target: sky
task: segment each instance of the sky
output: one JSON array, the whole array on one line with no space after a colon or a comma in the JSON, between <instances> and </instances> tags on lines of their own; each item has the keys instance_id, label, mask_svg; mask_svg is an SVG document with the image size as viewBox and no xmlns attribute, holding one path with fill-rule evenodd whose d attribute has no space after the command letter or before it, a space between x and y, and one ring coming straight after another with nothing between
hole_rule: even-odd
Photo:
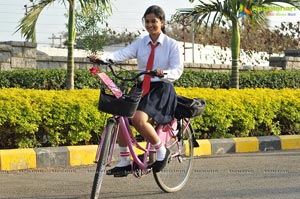
<instances>
[{"instance_id":1,"label":"sky","mask_svg":"<svg viewBox=\"0 0 300 199\"><path fill-rule=\"evenodd\" d=\"M193 5L188 0L111 0L113 7L113 14L109 18L108 23L111 28L119 32L123 32L126 28L131 31L143 30L141 19L146 9L151 5L159 5L164 9L167 19L170 19L171 15L175 13L177 8L187 8L197 4L197 0ZM51 6L46 8L42 13L37 23L36 34L37 32L37 43L42 46L50 45L52 41L51 38L53 35L58 38L64 32L66 32L65 24L67 23L67 19L64 15L67 11L64 5L55 3ZM21 37L20 32L15 32L18 25L21 19L25 14L26 10L24 4L29 6L32 4L27 0L8 0L10 1L0 0L0 41L24 41L25 39ZM286 11L278 14L278 12L269 17L272 26L279 25L281 21L287 21L295 23L300 20L300 11ZM59 43L59 38L53 41L57 44Z\"/></svg>"}]
</instances>

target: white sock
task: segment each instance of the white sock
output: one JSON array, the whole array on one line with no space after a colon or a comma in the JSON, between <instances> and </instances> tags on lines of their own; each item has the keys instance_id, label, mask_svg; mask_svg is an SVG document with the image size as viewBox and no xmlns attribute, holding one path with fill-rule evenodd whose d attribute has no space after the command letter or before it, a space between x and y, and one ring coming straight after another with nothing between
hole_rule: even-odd
<instances>
[{"instance_id":1,"label":"white sock","mask_svg":"<svg viewBox=\"0 0 300 199\"><path fill-rule=\"evenodd\" d=\"M166 152L166 148L165 147L162 143L160 139L159 142L153 145L156 150L156 159L157 161L161 161L165 159Z\"/></svg>"},{"instance_id":2,"label":"white sock","mask_svg":"<svg viewBox=\"0 0 300 199\"><path fill-rule=\"evenodd\" d=\"M119 147L120 149L120 162L115 166L119 167L122 167L130 165L130 153L128 147Z\"/></svg>"}]
</instances>

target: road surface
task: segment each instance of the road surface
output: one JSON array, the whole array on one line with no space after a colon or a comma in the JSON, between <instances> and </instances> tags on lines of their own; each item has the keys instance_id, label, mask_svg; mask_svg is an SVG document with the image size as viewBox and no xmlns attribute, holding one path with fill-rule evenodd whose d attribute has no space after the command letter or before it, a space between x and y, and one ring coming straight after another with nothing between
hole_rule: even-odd
<instances>
[{"instance_id":1,"label":"road surface","mask_svg":"<svg viewBox=\"0 0 300 199\"><path fill-rule=\"evenodd\" d=\"M169 198L176 199L186 198L193 199L235 199L239 198L246 199L300 199L300 151L275 151L273 152L248 153L217 155L202 157L195 159L192 174L187 185L179 192L166 194L160 190L151 174L140 179L135 178L131 175L124 178L114 178L110 176L105 176L101 192L101 198L113 198L130 199L134 198L143 199L165 199ZM82 167L63 168L41 169L18 171L0 172L0 199L7 198L14 199L18 198L31 199L82 199L89 198L93 178L94 166L80 166Z\"/></svg>"}]
</instances>

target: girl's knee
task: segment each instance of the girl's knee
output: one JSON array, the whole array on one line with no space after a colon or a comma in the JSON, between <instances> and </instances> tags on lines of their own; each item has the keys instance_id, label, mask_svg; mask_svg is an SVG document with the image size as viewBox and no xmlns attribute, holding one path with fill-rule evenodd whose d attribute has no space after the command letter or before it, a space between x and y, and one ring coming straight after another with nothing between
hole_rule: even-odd
<instances>
[{"instance_id":1,"label":"girl's knee","mask_svg":"<svg viewBox=\"0 0 300 199\"><path fill-rule=\"evenodd\" d=\"M132 120L133 125L136 126L142 126L146 123L147 123L148 118L147 114L143 113L145 112L137 111L133 117Z\"/></svg>"}]
</instances>

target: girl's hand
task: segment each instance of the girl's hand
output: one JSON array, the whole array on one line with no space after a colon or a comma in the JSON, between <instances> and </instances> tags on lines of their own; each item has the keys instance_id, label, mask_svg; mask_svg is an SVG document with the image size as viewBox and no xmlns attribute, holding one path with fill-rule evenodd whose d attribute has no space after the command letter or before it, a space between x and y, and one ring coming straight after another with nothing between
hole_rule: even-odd
<instances>
[{"instance_id":1,"label":"girl's hand","mask_svg":"<svg viewBox=\"0 0 300 199\"><path fill-rule=\"evenodd\" d=\"M164 77L164 71L160 69L156 69L155 72L156 72L156 76L158 76L160 78Z\"/></svg>"},{"instance_id":2,"label":"girl's hand","mask_svg":"<svg viewBox=\"0 0 300 199\"><path fill-rule=\"evenodd\" d=\"M93 55L86 57L88 58L90 62L97 63L101 61L100 57L97 55Z\"/></svg>"}]
</instances>

